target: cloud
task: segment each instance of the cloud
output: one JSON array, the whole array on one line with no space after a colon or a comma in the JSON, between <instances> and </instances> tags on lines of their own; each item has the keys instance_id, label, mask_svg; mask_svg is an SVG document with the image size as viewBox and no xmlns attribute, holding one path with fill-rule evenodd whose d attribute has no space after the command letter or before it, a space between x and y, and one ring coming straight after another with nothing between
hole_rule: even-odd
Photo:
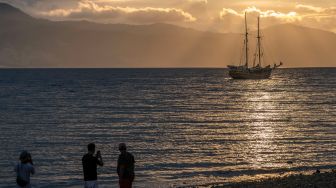
<instances>
[{"instance_id":1,"label":"cloud","mask_svg":"<svg viewBox=\"0 0 336 188\"><path fill-rule=\"evenodd\" d=\"M295 8L303 13L307 16L335 16L336 12L336 7L332 7L324 8L310 5L298 4Z\"/></svg>"},{"instance_id":2,"label":"cloud","mask_svg":"<svg viewBox=\"0 0 336 188\"><path fill-rule=\"evenodd\" d=\"M245 12L247 14L248 24L249 22L248 28L255 30L257 25L256 23L257 17L260 17L262 24L262 28L267 27L278 24L289 23L293 23L301 20L302 19L298 13L294 12L289 12L285 13L272 10L261 10L253 6L240 11L228 8L223 8L219 14L219 18L217 19L217 23L222 23L223 27L222 26L221 31L241 32L243 29Z\"/></svg>"},{"instance_id":3,"label":"cloud","mask_svg":"<svg viewBox=\"0 0 336 188\"><path fill-rule=\"evenodd\" d=\"M196 14L202 14L206 12L207 11L208 1L206 0L188 0L184 6L189 11Z\"/></svg>"},{"instance_id":4,"label":"cloud","mask_svg":"<svg viewBox=\"0 0 336 188\"><path fill-rule=\"evenodd\" d=\"M90 20L94 21L112 23L120 22L127 23L138 24L155 23L160 22L171 23L192 22L197 21L195 17L189 13L177 8L162 8L146 7L140 8L128 7L124 7L105 5L100 5L90 0L83 0L78 2L78 6L74 8L63 8L46 11L40 13L40 15L51 18L58 19Z\"/></svg>"},{"instance_id":5,"label":"cloud","mask_svg":"<svg viewBox=\"0 0 336 188\"><path fill-rule=\"evenodd\" d=\"M323 12L324 10L324 9L320 7L316 7L311 5L298 4L297 6L296 4L296 9L299 10L307 12L318 12L316 13L320 12Z\"/></svg>"},{"instance_id":6,"label":"cloud","mask_svg":"<svg viewBox=\"0 0 336 188\"><path fill-rule=\"evenodd\" d=\"M315 6L302 4L298 4L295 8L301 13L302 20L300 23L301 25L323 29L336 32L336 7L330 7L326 8Z\"/></svg>"},{"instance_id":7,"label":"cloud","mask_svg":"<svg viewBox=\"0 0 336 188\"><path fill-rule=\"evenodd\" d=\"M224 8L223 9L220 13L220 15L219 13L220 19L224 20L229 16L234 16L242 18L244 17L245 13L252 17L256 17L260 16L262 18L272 18L277 19L280 21L293 22L302 18L295 12L294 11L286 13L278 12L273 10L269 10L263 11L255 7L249 7L240 12L237 12L236 10Z\"/></svg>"},{"instance_id":8,"label":"cloud","mask_svg":"<svg viewBox=\"0 0 336 188\"><path fill-rule=\"evenodd\" d=\"M302 0L299 4L292 1L286 0L277 3L267 0L254 1L240 0L228 0L224 1L214 0L0 0L0 2L7 2L17 7L34 16L54 20L87 20L95 22L110 23L143 24L155 23L159 22L176 24L181 26L192 27L201 30L205 30L225 32L240 32L243 30L244 16L244 12L248 12L248 20L250 29L255 29L257 16L261 16L262 27L266 27L278 24L289 23L297 24L336 32L336 4L334 0L317 1L307 0Z\"/></svg>"},{"instance_id":9,"label":"cloud","mask_svg":"<svg viewBox=\"0 0 336 188\"><path fill-rule=\"evenodd\" d=\"M336 32L336 7L331 7L325 8L311 5L297 4L291 11L287 12L283 12L272 10L261 10L256 7L252 6L247 8L240 11L228 8L223 8L219 14L219 19L217 20L217 24L221 24L222 29L221 27L220 31L229 31L238 32L243 30L244 16L246 11L248 16L249 28L254 30L256 27L256 18L260 15L262 27L268 27L274 25L287 23L291 23L304 26L318 28Z\"/></svg>"}]
</instances>

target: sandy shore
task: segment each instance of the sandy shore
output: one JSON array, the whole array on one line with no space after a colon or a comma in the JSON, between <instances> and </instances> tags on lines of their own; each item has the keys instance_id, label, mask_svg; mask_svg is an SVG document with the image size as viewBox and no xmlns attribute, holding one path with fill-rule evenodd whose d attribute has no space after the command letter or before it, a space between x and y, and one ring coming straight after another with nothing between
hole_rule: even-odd
<instances>
[{"instance_id":1,"label":"sandy shore","mask_svg":"<svg viewBox=\"0 0 336 188\"><path fill-rule=\"evenodd\" d=\"M233 184L221 185L213 185L209 187L214 188L335 188L336 186L336 171L335 170L331 171L322 173L316 173L309 175L293 175L282 177L266 179L264 180L252 182L242 182Z\"/></svg>"},{"instance_id":2,"label":"sandy shore","mask_svg":"<svg viewBox=\"0 0 336 188\"><path fill-rule=\"evenodd\" d=\"M210 184L198 186L186 186L182 188L336 188L336 170L332 170L324 172L318 173L314 173L306 175L301 174L295 175L289 175L272 178L265 179L256 181L250 181L234 183L214 184Z\"/></svg>"}]
</instances>

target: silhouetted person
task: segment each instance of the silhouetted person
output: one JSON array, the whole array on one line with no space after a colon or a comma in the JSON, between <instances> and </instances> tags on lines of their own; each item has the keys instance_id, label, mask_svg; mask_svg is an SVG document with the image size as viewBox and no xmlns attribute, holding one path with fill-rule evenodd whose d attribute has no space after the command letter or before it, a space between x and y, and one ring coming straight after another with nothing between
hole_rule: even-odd
<instances>
[{"instance_id":1,"label":"silhouetted person","mask_svg":"<svg viewBox=\"0 0 336 188\"><path fill-rule=\"evenodd\" d=\"M84 187L87 188L98 188L97 177L97 165L102 166L103 166L103 162L100 151L96 151L98 152L95 155L95 145L94 143L90 143L87 147L88 149L88 153L83 156L82 161L84 176Z\"/></svg>"},{"instance_id":2,"label":"silhouetted person","mask_svg":"<svg viewBox=\"0 0 336 188\"><path fill-rule=\"evenodd\" d=\"M119 182L120 188L131 188L135 176L134 171L134 164L135 162L134 157L131 153L127 152L126 144L122 143L120 143L119 146L120 155L119 155L117 167L117 171L119 178Z\"/></svg>"},{"instance_id":3,"label":"silhouetted person","mask_svg":"<svg viewBox=\"0 0 336 188\"><path fill-rule=\"evenodd\" d=\"M31 188L30 179L30 175L34 174L35 173L35 169L34 169L32 160L30 152L24 151L20 154L19 160L20 158L20 162L15 166L15 170L17 177L16 181L19 188Z\"/></svg>"}]
</instances>

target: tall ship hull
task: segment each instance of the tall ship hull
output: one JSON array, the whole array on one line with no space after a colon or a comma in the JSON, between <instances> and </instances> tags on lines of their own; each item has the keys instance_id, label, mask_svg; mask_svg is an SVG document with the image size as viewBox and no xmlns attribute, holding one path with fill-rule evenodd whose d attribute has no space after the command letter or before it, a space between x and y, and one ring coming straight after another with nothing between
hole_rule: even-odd
<instances>
[{"instance_id":1,"label":"tall ship hull","mask_svg":"<svg viewBox=\"0 0 336 188\"><path fill-rule=\"evenodd\" d=\"M249 60L249 50L248 46L249 42L248 34L249 36L247 25L246 12L245 14L245 26L246 32L245 30L244 51L243 58L245 61L244 65L237 66L231 65L228 66L229 70L229 76L234 79L268 79L271 77L272 73L273 70L281 66L283 62L279 62L281 63L277 65L275 63L273 67L269 65L263 67L262 64L264 63L263 58L264 50L262 47L261 42L262 36L261 38L260 27L260 20L258 16L258 24L257 43L257 47L254 56L253 65ZM252 66L248 65L252 64Z\"/></svg>"},{"instance_id":2,"label":"tall ship hull","mask_svg":"<svg viewBox=\"0 0 336 188\"><path fill-rule=\"evenodd\" d=\"M270 78L272 73L272 69L270 68L251 69L250 69L249 68L247 69L229 69L229 75L234 79L268 79Z\"/></svg>"}]
</instances>

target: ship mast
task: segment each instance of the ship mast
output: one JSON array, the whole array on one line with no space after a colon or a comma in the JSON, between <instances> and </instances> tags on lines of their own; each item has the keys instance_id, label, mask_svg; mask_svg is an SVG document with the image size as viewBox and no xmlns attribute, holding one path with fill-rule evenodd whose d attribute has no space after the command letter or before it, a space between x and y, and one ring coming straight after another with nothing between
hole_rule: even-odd
<instances>
[{"instance_id":1,"label":"ship mast","mask_svg":"<svg viewBox=\"0 0 336 188\"><path fill-rule=\"evenodd\" d=\"M245 66L248 67L248 59L249 61L248 56L248 31L247 24L246 11L245 13L245 31L246 29L245 36L245 53L246 59Z\"/></svg>"},{"instance_id":2,"label":"ship mast","mask_svg":"<svg viewBox=\"0 0 336 188\"><path fill-rule=\"evenodd\" d=\"M256 66L261 66L261 43L260 28L260 16L258 16L258 37L257 35L258 43L258 65Z\"/></svg>"}]
</instances>

